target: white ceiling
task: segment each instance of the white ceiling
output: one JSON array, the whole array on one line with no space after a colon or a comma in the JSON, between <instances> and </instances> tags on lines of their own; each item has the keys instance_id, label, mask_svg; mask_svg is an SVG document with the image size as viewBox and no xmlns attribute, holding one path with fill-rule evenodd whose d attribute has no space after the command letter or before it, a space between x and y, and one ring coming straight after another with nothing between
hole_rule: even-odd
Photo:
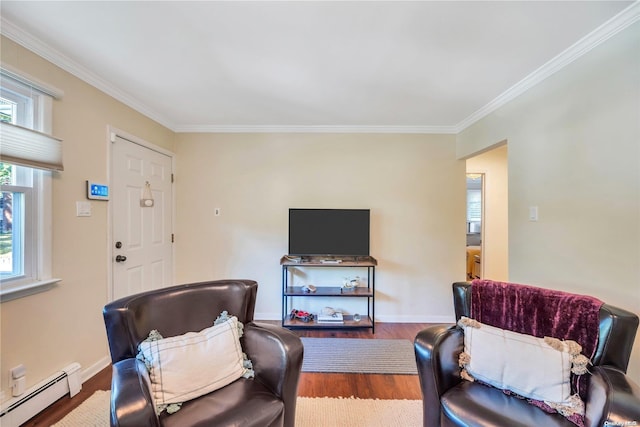
<instances>
[{"instance_id":1,"label":"white ceiling","mask_svg":"<svg viewBox=\"0 0 640 427\"><path fill-rule=\"evenodd\" d=\"M567 63L612 31L610 19L633 3L629 1L318 1L280 2L211 1L31 2L1 1L2 34L14 40L175 131L342 131L457 132Z\"/></svg>"}]
</instances>

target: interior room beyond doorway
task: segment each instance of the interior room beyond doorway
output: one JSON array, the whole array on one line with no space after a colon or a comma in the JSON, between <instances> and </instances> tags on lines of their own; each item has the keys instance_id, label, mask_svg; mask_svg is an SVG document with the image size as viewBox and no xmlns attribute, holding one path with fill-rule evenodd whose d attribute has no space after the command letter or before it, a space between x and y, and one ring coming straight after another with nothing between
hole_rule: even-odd
<instances>
[{"instance_id":1,"label":"interior room beyond doorway","mask_svg":"<svg viewBox=\"0 0 640 427\"><path fill-rule=\"evenodd\" d=\"M495 148L477 155L466 160L467 184L467 245L466 249L467 263L467 280L478 278L484 278L504 281L508 280L508 165L507 161L508 151L506 141Z\"/></svg>"}]
</instances>

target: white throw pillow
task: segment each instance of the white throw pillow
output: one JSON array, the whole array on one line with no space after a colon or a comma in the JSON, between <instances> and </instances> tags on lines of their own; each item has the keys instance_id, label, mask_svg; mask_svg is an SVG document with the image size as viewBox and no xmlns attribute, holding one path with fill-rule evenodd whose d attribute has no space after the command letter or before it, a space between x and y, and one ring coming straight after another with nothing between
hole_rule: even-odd
<instances>
[{"instance_id":1,"label":"white throw pillow","mask_svg":"<svg viewBox=\"0 0 640 427\"><path fill-rule=\"evenodd\" d=\"M190 332L179 336L145 341L139 344L139 358L145 362L149 371L153 396L156 406L161 410L168 405L183 402L203 395L228 385L245 374L244 359L242 350L239 340L238 321L236 317L230 317L225 321L198 332Z\"/></svg>"},{"instance_id":2,"label":"white throw pillow","mask_svg":"<svg viewBox=\"0 0 640 427\"><path fill-rule=\"evenodd\" d=\"M505 389L527 398L543 401L566 416L575 413L584 414L584 405L577 394L572 394L570 380L573 365L574 372L582 370L588 361L584 356L580 355L581 347L573 341L563 341L549 337L539 338L502 329L481 323L463 316L458 324L464 331L464 352L460 354L461 377L471 381L475 379L501 389Z\"/></svg>"}]
</instances>

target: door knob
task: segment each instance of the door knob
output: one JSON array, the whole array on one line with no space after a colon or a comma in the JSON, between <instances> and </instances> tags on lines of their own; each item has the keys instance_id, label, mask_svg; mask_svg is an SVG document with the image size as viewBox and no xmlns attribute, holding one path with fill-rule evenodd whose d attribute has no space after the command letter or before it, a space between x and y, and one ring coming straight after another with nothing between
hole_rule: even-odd
<instances>
[{"instance_id":1,"label":"door knob","mask_svg":"<svg viewBox=\"0 0 640 427\"><path fill-rule=\"evenodd\" d=\"M122 262L126 261L127 257L122 255L117 255L115 259L116 262Z\"/></svg>"}]
</instances>

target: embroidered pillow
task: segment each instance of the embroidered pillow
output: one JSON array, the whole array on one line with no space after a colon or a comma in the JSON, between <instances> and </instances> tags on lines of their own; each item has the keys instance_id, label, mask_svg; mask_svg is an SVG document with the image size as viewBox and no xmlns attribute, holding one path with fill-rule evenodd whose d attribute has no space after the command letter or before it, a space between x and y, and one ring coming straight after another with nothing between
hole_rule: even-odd
<instances>
[{"instance_id":1,"label":"embroidered pillow","mask_svg":"<svg viewBox=\"0 0 640 427\"><path fill-rule=\"evenodd\" d=\"M250 362L243 353L239 340L242 329L241 324L235 316L229 317L223 312L224 318L216 321L215 325L198 332L191 332L175 337L163 338L155 330L151 332L149 338L138 345L138 358L145 362L150 376L153 398L159 413L166 408L171 413L179 409L182 402L193 399L223 387L243 376L248 377L253 376Z\"/></svg>"},{"instance_id":2,"label":"embroidered pillow","mask_svg":"<svg viewBox=\"0 0 640 427\"><path fill-rule=\"evenodd\" d=\"M574 341L563 341L549 337L539 338L486 325L463 316L457 324L464 330L464 351L460 354L459 363L462 369L461 377L470 381L477 380L503 390L507 390L525 398L543 402L574 422L573 415L584 416L584 404L577 393L571 390L571 373L579 375L585 373L589 360L581 354L581 346Z\"/></svg>"}]
</instances>

